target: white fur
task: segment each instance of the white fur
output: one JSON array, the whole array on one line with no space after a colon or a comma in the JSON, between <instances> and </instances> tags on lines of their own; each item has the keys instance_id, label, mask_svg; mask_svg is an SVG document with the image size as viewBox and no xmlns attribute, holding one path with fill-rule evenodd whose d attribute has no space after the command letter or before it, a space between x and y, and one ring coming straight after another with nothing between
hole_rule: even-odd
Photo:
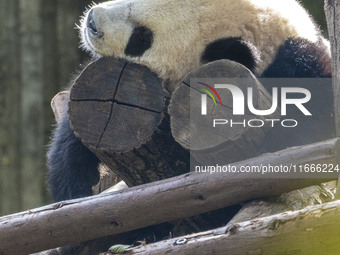
<instances>
[{"instance_id":1,"label":"white fur","mask_svg":"<svg viewBox=\"0 0 340 255\"><path fill-rule=\"evenodd\" d=\"M186 74L200 65L200 58L207 44L220 38L231 37L240 37L253 43L261 54L261 61L255 70L256 74L261 74L272 61L279 47L287 37L302 37L316 43L321 37L318 30L305 10L294 0L116 0L102 3L93 7L93 13L97 29L105 34L101 38L94 36L87 31L85 21L81 27L81 38L86 49L99 55L125 58L147 66L159 74L161 78L169 80L171 84L175 84ZM140 57L133 57L125 56L124 51L135 24L148 26L154 33L153 46Z\"/></svg>"}]
</instances>

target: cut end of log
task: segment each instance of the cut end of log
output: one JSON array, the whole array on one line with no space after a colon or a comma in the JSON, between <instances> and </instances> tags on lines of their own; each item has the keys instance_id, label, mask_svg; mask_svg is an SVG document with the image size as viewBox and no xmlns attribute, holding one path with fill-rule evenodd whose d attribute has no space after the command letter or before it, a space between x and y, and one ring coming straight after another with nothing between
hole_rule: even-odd
<instances>
[{"instance_id":1,"label":"cut end of log","mask_svg":"<svg viewBox=\"0 0 340 255\"><path fill-rule=\"evenodd\" d=\"M77 137L87 146L91 149L120 152L125 151L129 151L139 146L148 140L156 129L162 118L164 105L164 98L161 80L146 67L128 62L123 60L106 57L93 62L87 66L76 80L71 90L71 94L69 110L71 125Z\"/></svg>"},{"instance_id":2,"label":"cut end of log","mask_svg":"<svg viewBox=\"0 0 340 255\"><path fill-rule=\"evenodd\" d=\"M263 142L265 135L269 128L265 126L255 128L250 126L244 127L239 125L253 119L264 120L264 116L256 116L247 109L244 109L244 114L234 114L235 109L234 102L237 96L232 94L230 90L225 88L214 88L215 83L231 84L238 90L242 91L244 96L248 93L248 89L251 88L253 92L252 100L255 109L264 110L270 109L272 98L250 70L244 66L236 62L227 60L219 60L201 66L187 75L180 84L173 94L169 108L169 113L171 117L171 127L172 133L176 141L191 152L191 154L198 161L205 164L210 165L205 159L209 157L209 162L223 164L234 162L256 155ZM278 109L270 115L270 118L276 119L278 115ZM205 115L203 112L203 98L205 95ZM224 124L214 126L216 120ZM234 125L230 124L232 121L239 124ZM229 125L225 125L228 121Z\"/></svg>"}]
</instances>

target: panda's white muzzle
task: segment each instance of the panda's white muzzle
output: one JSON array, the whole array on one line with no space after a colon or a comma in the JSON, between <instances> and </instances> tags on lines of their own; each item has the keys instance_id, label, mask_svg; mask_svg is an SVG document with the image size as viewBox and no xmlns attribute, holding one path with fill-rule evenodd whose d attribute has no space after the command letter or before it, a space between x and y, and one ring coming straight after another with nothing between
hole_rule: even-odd
<instances>
[{"instance_id":1,"label":"panda's white muzzle","mask_svg":"<svg viewBox=\"0 0 340 255\"><path fill-rule=\"evenodd\" d=\"M126 57L124 51L135 28L135 21L128 20L129 14L129 9L126 3L124 1L119 4L108 2L93 6L85 16L81 28L81 33L82 47L95 55L104 56Z\"/></svg>"}]
</instances>

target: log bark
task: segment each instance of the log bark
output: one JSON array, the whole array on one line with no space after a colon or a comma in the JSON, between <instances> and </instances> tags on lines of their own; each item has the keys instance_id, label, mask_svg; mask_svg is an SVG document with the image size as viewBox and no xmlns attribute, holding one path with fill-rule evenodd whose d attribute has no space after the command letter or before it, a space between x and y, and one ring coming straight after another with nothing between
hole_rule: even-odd
<instances>
[{"instance_id":1,"label":"log bark","mask_svg":"<svg viewBox=\"0 0 340 255\"><path fill-rule=\"evenodd\" d=\"M326 204L317 206L312 206L299 211L287 212L250 221L232 224L229 224L225 227L201 233L151 244L128 249L124 254L135 255L170 255L193 254L208 255L213 254L226 255L231 254L235 255L256 254L266 255L279 254L317 255L322 254L335 255L340 253L340 200Z\"/></svg>"},{"instance_id":2,"label":"log bark","mask_svg":"<svg viewBox=\"0 0 340 255\"><path fill-rule=\"evenodd\" d=\"M7 216L0 219L0 237L1 243L0 254L4 255L11 254L26 254L114 234L120 233L177 219L184 218L236 204L249 200L262 197L278 195L291 190L312 185L321 182L317 179L269 179L265 178L249 179L247 175L225 173L210 175L203 174L193 172L177 177L152 183L139 187L135 187L119 192L99 195L81 199L58 203L22 213ZM298 165L310 164L323 162L329 164L338 164L340 143L338 139L335 139L312 145L292 148L279 152L262 156L235 164L238 169L242 166L249 165L255 165L259 163L278 165L288 162ZM136 212L143 212L143 220L137 217Z\"/></svg>"},{"instance_id":3,"label":"log bark","mask_svg":"<svg viewBox=\"0 0 340 255\"><path fill-rule=\"evenodd\" d=\"M340 2L335 0L325 0L325 12L327 20L328 30L330 39L332 56L332 62L333 84L334 95L335 119L336 131L337 137L340 137ZM340 178L339 176L336 198L340 200Z\"/></svg>"}]
</instances>

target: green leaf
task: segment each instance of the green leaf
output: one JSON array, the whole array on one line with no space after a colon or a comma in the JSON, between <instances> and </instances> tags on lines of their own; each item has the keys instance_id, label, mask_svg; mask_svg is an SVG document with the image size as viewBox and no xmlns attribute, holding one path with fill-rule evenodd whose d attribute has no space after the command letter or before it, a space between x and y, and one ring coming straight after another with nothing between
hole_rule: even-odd
<instances>
[{"instance_id":1,"label":"green leaf","mask_svg":"<svg viewBox=\"0 0 340 255\"><path fill-rule=\"evenodd\" d=\"M110 250L109 251L113 253L120 254L124 253L127 249L131 247L131 245L127 245L117 244L119 245L114 245L108 249Z\"/></svg>"}]
</instances>

